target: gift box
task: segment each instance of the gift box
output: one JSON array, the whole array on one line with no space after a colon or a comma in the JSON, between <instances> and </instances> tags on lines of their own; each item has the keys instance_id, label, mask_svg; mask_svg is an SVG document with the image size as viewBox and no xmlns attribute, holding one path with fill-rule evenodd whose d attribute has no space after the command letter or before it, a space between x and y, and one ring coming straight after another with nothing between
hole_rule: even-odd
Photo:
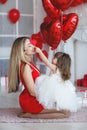
<instances>
[{"instance_id":1,"label":"gift box","mask_svg":"<svg viewBox=\"0 0 87 130\"><path fill-rule=\"evenodd\" d=\"M77 97L86 98L87 98L87 90L81 89L77 92Z\"/></svg>"},{"instance_id":2,"label":"gift box","mask_svg":"<svg viewBox=\"0 0 87 130\"><path fill-rule=\"evenodd\" d=\"M87 87L87 74L84 74L84 75L82 79L77 79L76 81L76 85L79 87Z\"/></svg>"},{"instance_id":3,"label":"gift box","mask_svg":"<svg viewBox=\"0 0 87 130\"><path fill-rule=\"evenodd\" d=\"M82 86L82 79L77 79L76 84L78 86Z\"/></svg>"},{"instance_id":4,"label":"gift box","mask_svg":"<svg viewBox=\"0 0 87 130\"><path fill-rule=\"evenodd\" d=\"M85 80L87 80L87 74L85 74L84 77Z\"/></svg>"},{"instance_id":5,"label":"gift box","mask_svg":"<svg viewBox=\"0 0 87 130\"><path fill-rule=\"evenodd\" d=\"M87 90L85 90L85 98L87 98Z\"/></svg>"},{"instance_id":6,"label":"gift box","mask_svg":"<svg viewBox=\"0 0 87 130\"><path fill-rule=\"evenodd\" d=\"M82 85L83 87L87 87L87 80L83 79L82 81Z\"/></svg>"}]
</instances>

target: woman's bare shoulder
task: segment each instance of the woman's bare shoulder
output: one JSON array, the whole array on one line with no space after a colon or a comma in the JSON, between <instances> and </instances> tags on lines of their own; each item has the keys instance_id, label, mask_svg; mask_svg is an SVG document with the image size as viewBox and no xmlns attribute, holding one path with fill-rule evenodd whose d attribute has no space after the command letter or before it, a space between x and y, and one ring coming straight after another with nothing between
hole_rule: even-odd
<instances>
[{"instance_id":1,"label":"woman's bare shoulder","mask_svg":"<svg viewBox=\"0 0 87 130\"><path fill-rule=\"evenodd\" d=\"M28 70L32 71L31 70L31 68L29 64L27 63L26 63L22 65L21 70L22 73L26 72Z\"/></svg>"},{"instance_id":2,"label":"woman's bare shoulder","mask_svg":"<svg viewBox=\"0 0 87 130\"><path fill-rule=\"evenodd\" d=\"M26 63L24 67L24 72L32 72L32 68L31 68L30 64Z\"/></svg>"}]
</instances>

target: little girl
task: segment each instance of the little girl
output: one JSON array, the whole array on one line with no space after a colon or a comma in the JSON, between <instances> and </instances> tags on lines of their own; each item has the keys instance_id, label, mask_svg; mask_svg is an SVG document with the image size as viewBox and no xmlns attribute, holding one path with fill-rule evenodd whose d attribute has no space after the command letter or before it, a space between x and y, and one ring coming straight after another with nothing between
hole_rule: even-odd
<instances>
[{"instance_id":1,"label":"little girl","mask_svg":"<svg viewBox=\"0 0 87 130\"><path fill-rule=\"evenodd\" d=\"M41 104L47 109L65 110L68 110L72 112L76 112L77 110L77 97L75 92L75 88L69 79L70 79L71 73L70 74L71 59L69 55L65 53L61 52L57 52L54 56L52 62L52 63L56 65L56 69L55 73L50 72L52 73L49 76L45 75L41 76L36 79L36 89L37 99L39 102Z\"/></svg>"}]
</instances>

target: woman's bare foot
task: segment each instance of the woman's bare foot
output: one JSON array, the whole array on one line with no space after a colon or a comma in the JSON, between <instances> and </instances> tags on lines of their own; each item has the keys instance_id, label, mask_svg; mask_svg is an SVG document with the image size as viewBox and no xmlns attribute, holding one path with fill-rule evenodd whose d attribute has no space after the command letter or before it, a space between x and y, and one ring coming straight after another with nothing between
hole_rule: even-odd
<instances>
[{"instance_id":1,"label":"woman's bare foot","mask_svg":"<svg viewBox=\"0 0 87 130\"><path fill-rule=\"evenodd\" d=\"M31 118L31 113L26 113L22 112L17 115L17 116L21 118Z\"/></svg>"},{"instance_id":2,"label":"woman's bare foot","mask_svg":"<svg viewBox=\"0 0 87 130\"><path fill-rule=\"evenodd\" d=\"M64 114L66 118L70 117L71 113L69 110L61 110L60 112Z\"/></svg>"}]
</instances>

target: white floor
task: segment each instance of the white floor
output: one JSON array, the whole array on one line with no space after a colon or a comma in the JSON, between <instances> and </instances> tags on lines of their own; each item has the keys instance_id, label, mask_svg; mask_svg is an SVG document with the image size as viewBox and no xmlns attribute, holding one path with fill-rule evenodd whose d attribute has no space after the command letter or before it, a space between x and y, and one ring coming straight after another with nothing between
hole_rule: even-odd
<instances>
[{"instance_id":1,"label":"white floor","mask_svg":"<svg viewBox=\"0 0 87 130\"><path fill-rule=\"evenodd\" d=\"M17 124L11 123L12 124L8 123L1 123L0 126L0 130L87 130L87 123L56 123L58 124L54 123L52 124L48 123L50 124L46 123L48 124L44 123L46 124L42 123L43 124L39 123L29 123L31 124L27 123L15 123Z\"/></svg>"},{"instance_id":2,"label":"white floor","mask_svg":"<svg viewBox=\"0 0 87 130\"><path fill-rule=\"evenodd\" d=\"M87 123L0 123L0 130L87 130ZM18 100L19 92L17 93L13 93L9 94L5 93L0 93L0 108L9 107L19 107Z\"/></svg>"}]
</instances>

